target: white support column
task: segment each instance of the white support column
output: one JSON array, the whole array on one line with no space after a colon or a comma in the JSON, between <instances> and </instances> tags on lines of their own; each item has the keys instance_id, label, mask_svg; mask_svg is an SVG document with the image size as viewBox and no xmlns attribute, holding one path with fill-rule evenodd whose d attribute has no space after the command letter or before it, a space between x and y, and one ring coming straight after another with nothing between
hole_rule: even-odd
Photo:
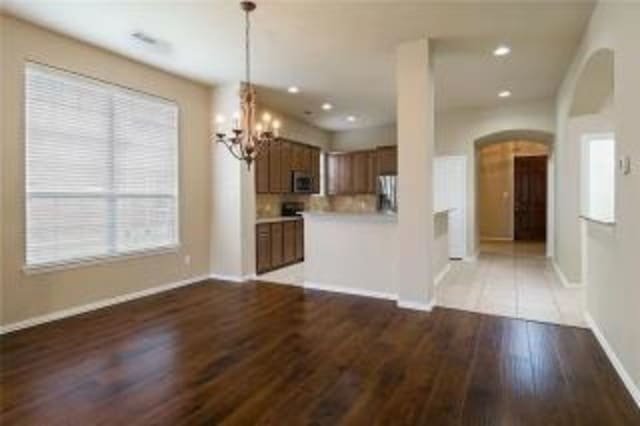
<instances>
[{"instance_id":1,"label":"white support column","mask_svg":"<svg viewBox=\"0 0 640 426\"><path fill-rule=\"evenodd\" d=\"M211 252L210 272L213 277L237 281L242 281L255 275L255 193L253 171L248 172L245 163L239 161L231 155L223 145L212 142L212 178ZM234 112L239 110L239 83L212 88L211 103L212 107L211 132L215 131L215 115L222 114L229 119Z\"/></svg>"},{"instance_id":2,"label":"white support column","mask_svg":"<svg viewBox=\"0 0 640 426\"><path fill-rule=\"evenodd\" d=\"M429 310L434 302L434 276L432 262L432 250L434 234L433 199L434 114L434 103L433 74L428 40L424 39L400 45L397 50L397 120L398 142L398 257L396 281L400 307Z\"/></svg>"}]
</instances>

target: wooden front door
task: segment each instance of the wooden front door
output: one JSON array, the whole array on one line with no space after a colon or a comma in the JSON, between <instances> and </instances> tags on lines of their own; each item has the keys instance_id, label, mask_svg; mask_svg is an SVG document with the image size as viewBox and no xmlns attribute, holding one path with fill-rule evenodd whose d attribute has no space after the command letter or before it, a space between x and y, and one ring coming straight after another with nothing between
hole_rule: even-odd
<instances>
[{"instance_id":1,"label":"wooden front door","mask_svg":"<svg viewBox=\"0 0 640 426\"><path fill-rule=\"evenodd\" d=\"M516 240L542 241L546 240L547 194L547 156L525 156L515 157L514 166L514 236Z\"/></svg>"}]
</instances>

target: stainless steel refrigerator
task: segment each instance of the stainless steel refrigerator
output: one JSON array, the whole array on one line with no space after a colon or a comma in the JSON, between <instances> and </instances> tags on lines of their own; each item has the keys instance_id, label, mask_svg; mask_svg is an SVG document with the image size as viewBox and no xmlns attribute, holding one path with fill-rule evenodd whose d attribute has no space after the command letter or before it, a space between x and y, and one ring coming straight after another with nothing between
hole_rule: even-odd
<instances>
[{"instance_id":1,"label":"stainless steel refrigerator","mask_svg":"<svg viewBox=\"0 0 640 426\"><path fill-rule=\"evenodd\" d=\"M397 175L383 175L378 177L378 186L377 190L378 194L378 211L385 213L397 213Z\"/></svg>"}]
</instances>

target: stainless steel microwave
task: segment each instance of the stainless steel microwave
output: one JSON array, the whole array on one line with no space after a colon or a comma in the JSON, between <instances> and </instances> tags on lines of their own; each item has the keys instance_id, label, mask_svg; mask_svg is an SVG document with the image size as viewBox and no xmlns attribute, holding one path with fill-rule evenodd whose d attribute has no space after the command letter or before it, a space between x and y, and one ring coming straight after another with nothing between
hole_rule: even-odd
<instances>
[{"instance_id":1,"label":"stainless steel microwave","mask_svg":"<svg viewBox=\"0 0 640 426\"><path fill-rule=\"evenodd\" d=\"M294 193L311 193L313 190L313 179L311 175L305 172L297 171L292 172L292 187Z\"/></svg>"}]
</instances>

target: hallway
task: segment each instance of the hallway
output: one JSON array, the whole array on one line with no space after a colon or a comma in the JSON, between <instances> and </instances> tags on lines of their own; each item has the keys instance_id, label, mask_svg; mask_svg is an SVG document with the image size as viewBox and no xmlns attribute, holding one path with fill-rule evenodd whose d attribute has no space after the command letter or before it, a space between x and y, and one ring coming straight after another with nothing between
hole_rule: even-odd
<instances>
[{"instance_id":1,"label":"hallway","mask_svg":"<svg viewBox=\"0 0 640 426\"><path fill-rule=\"evenodd\" d=\"M545 247L543 243L507 242L482 243L479 257L476 262L454 262L450 271L445 277L436 290L437 304L440 306L477 312L580 327L586 327L582 312L583 296L583 289L572 289L563 287L550 261L545 255Z\"/></svg>"}]
</instances>

